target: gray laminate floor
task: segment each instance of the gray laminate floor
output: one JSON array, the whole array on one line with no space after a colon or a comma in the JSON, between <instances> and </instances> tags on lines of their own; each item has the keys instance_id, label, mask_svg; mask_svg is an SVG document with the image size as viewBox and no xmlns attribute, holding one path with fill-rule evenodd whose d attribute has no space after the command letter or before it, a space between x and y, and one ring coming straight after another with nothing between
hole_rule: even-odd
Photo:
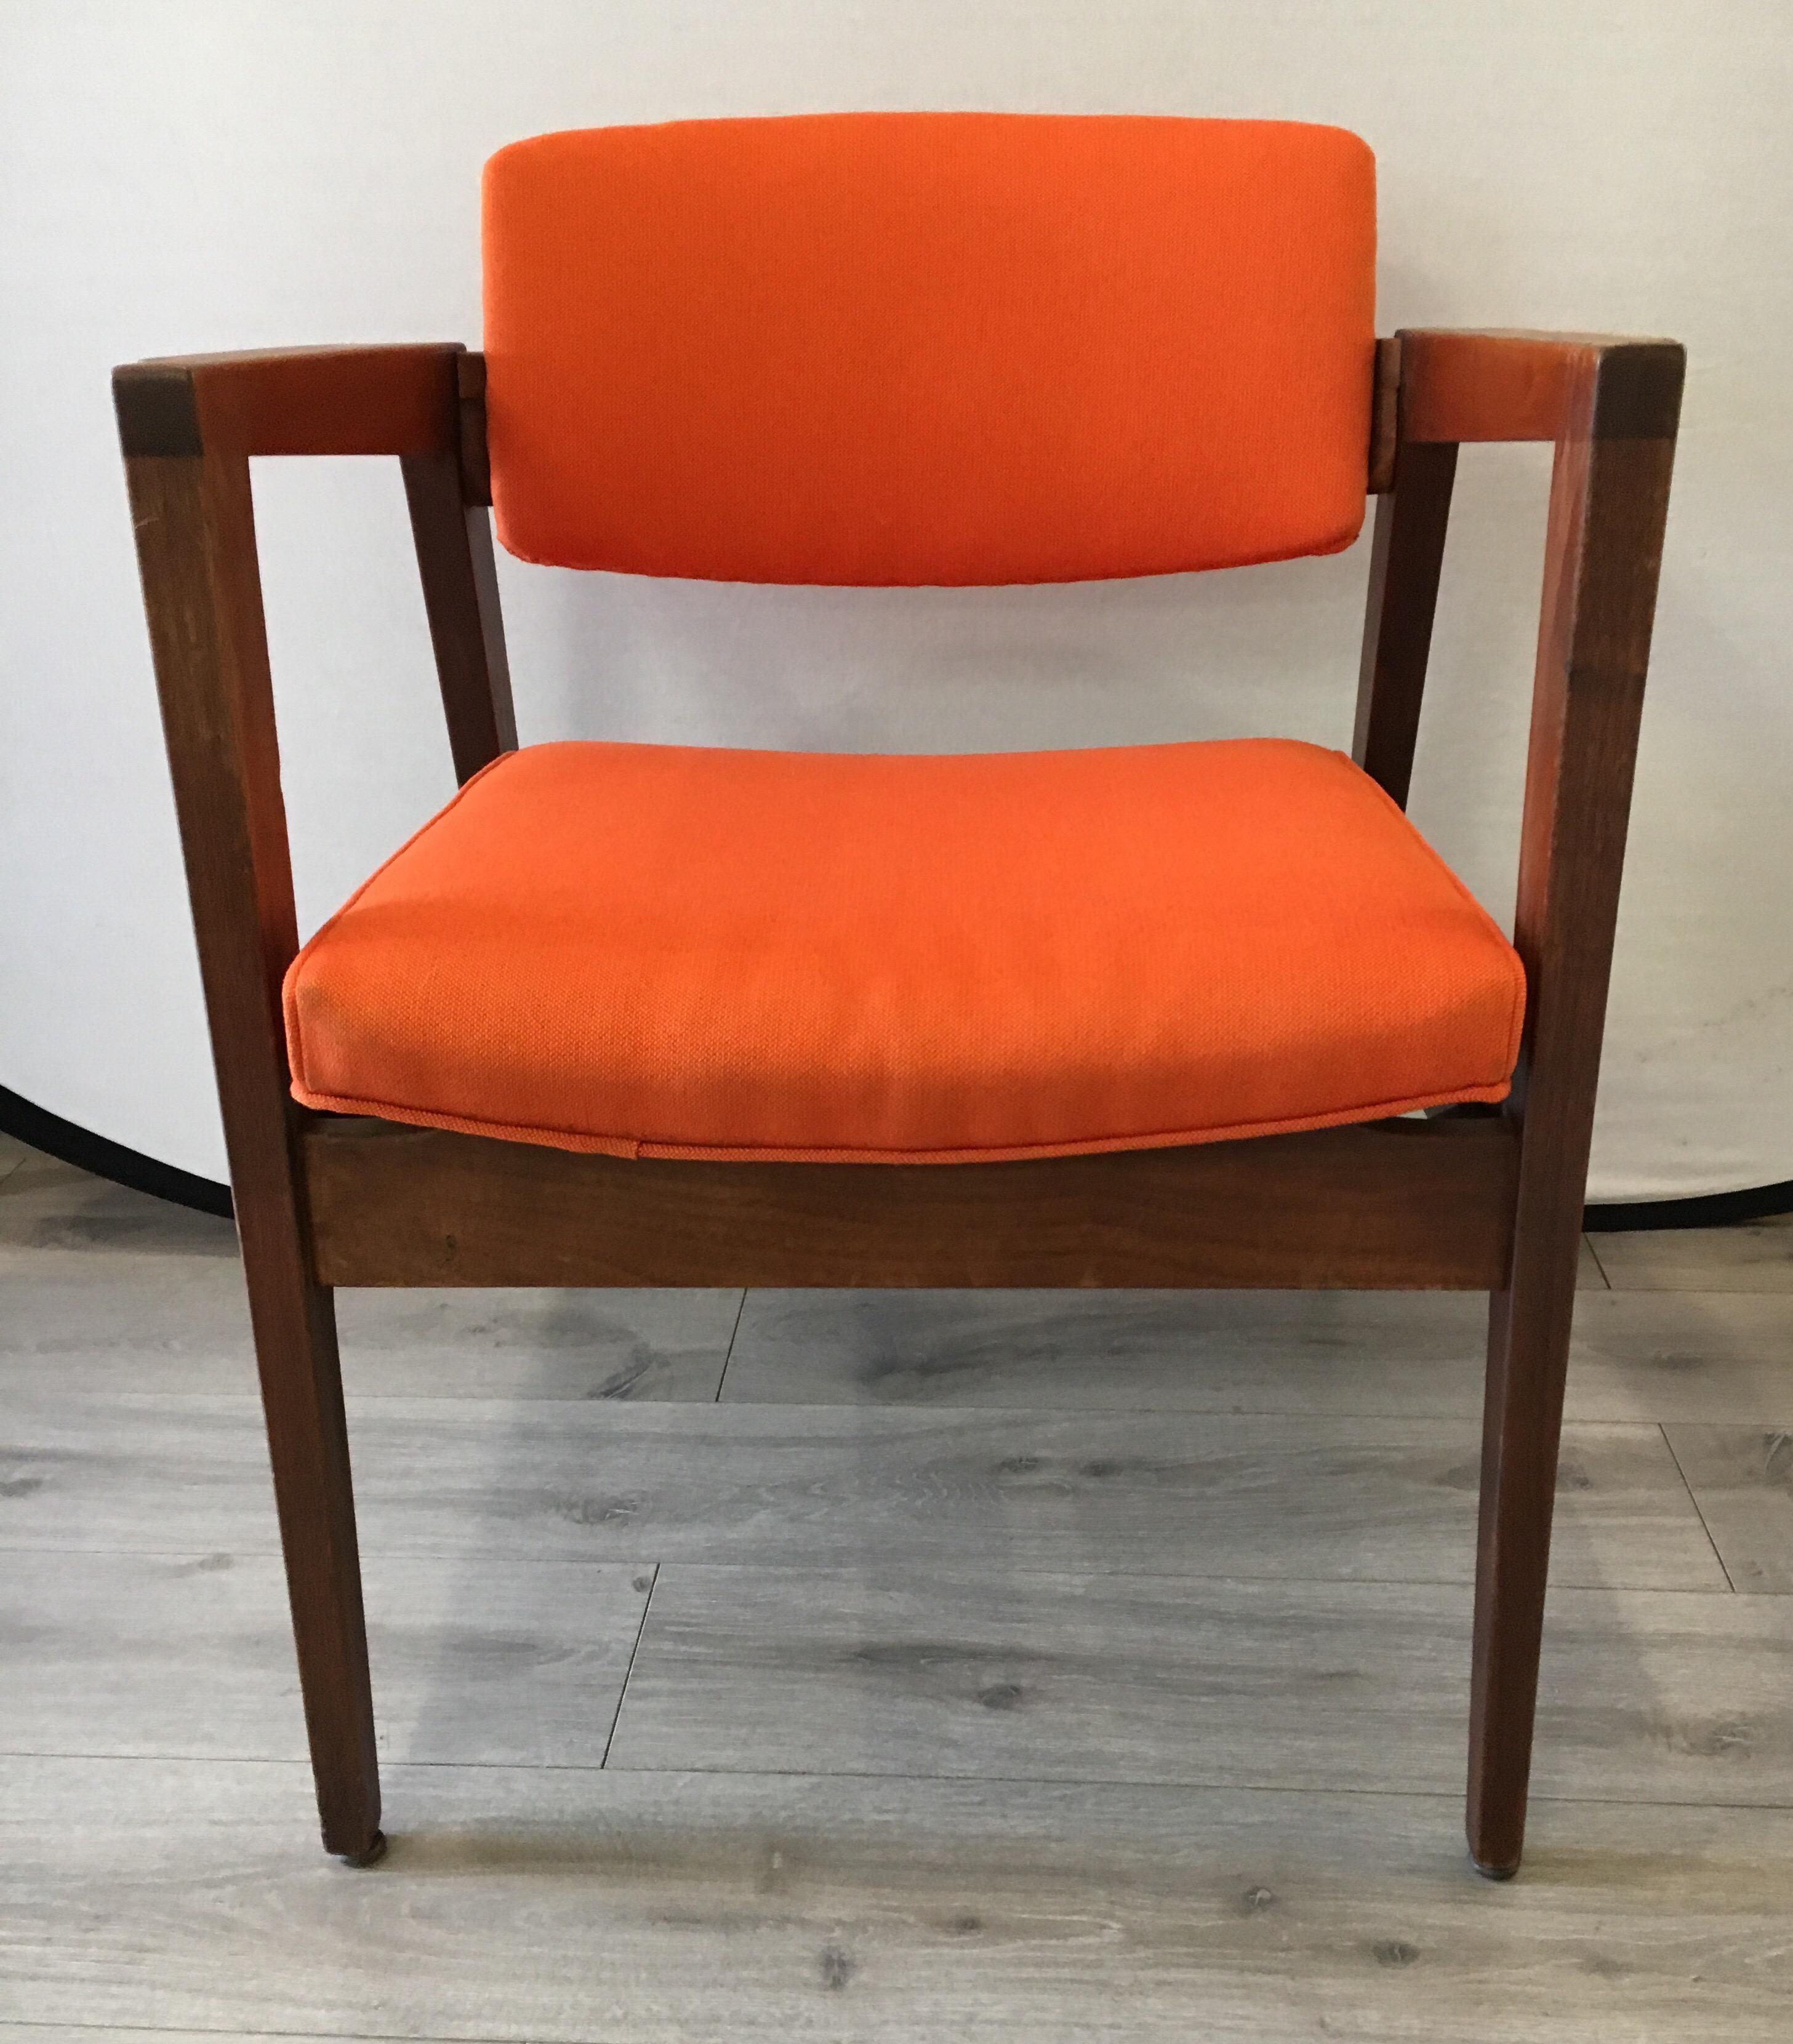
<instances>
[{"instance_id":1,"label":"gray laminate floor","mask_svg":"<svg viewBox=\"0 0 1793 2044\"><path fill-rule=\"evenodd\" d=\"M1449 1296L363 1293L340 1299L392 1851L377 1870L347 1872L318 1851L240 1281L229 1228L98 1182L0 1139L0 2044L237 2038L1021 2040L1780 2040L1793 2033L1793 1224L1596 1239L1584 1253L1565 1445L1530 1857L1517 1883L1488 1887L1465 1863L1460 1820L1480 1394L1480 1301Z\"/></svg>"}]
</instances>

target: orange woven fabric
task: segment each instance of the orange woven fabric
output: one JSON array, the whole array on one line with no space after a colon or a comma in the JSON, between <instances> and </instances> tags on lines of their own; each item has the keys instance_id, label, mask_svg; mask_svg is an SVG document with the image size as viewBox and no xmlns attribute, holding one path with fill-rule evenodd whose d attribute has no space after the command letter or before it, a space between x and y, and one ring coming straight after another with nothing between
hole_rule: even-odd
<instances>
[{"instance_id":1,"label":"orange woven fabric","mask_svg":"<svg viewBox=\"0 0 1793 2044\"><path fill-rule=\"evenodd\" d=\"M474 779L308 943L286 977L286 1012L295 1096L310 1105L620 1155L946 1162L1170 1145L1324 1125L1506 1093L1517 1053L1524 974L1500 932L1383 792L1343 755L1288 740L1251 740L992 756L842 756L588 743L544 744L505 756Z\"/></svg>"},{"instance_id":2,"label":"orange woven fabric","mask_svg":"<svg viewBox=\"0 0 1793 2044\"><path fill-rule=\"evenodd\" d=\"M1367 145L1342 129L1300 124L1160 117L899 113L693 121L555 133L510 145L490 159L484 181L486 344L492 482L501 538L524 559L578 567L753 582L882 584L1032 582L1207 568L1342 549L1357 535L1365 510L1373 352L1374 163Z\"/></svg>"}]
</instances>

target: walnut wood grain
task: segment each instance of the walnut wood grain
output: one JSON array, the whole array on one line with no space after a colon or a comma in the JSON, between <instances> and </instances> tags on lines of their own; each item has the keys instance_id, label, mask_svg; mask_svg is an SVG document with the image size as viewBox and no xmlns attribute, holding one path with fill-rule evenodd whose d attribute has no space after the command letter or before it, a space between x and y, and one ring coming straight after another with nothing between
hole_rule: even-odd
<instances>
[{"instance_id":1,"label":"walnut wood grain","mask_svg":"<svg viewBox=\"0 0 1793 2044\"><path fill-rule=\"evenodd\" d=\"M135 456L125 466L210 1028L259 1374L324 1841L330 1851L359 1861L378 1850L379 1792L348 1454L332 1299L312 1276L279 1002L280 979L297 938L247 460L241 453Z\"/></svg>"},{"instance_id":2,"label":"walnut wood grain","mask_svg":"<svg viewBox=\"0 0 1793 2044\"><path fill-rule=\"evenodd\" d=\"M130 456L195 456L204 451L250 455L420 454L456 448L461 437L456 363L463 352L457 343L259 351L155 359L123 366L114 373L113 388L124 452Z\"/></svg>"},{"instance_id":3,"label":"walnut wood grain","mask_svg":"<svg viewBox=\"0 0 1793 2044\"><path fill-rule=\"evenodd\" d=\"M1396 456L1399 442L1399 410L1401 374L1401 344L1398 337L1378 339L1375 349L1368 486L1369 494L1381 494L1393 487Z\"/></svg>"},{"instance_id":4,"label":"walnut wood grain","mask_svg":"<svg viewBox=\"0 0 1793 2044\"><path fill-rule=\"evenodd\" d=\"M483 353L466 350L458 355L456 367L460 466L464 498L468 505L490 506L492 499L486 398L486 367Z\"/></svg>"},{"instance_id":5,"label":"walnut wood grain","mask_svg":"<svg viewBox=\"0 0 1793 2044\"><path fill-rule=\"evenodd\" d=\"M1507 1112L1522 1133L1511 1268L1492 1298L1474 1643L1468 1826L1472 1858L1486 1873L1509 1875L1519 1862L1524 1827L1557 1462L1582 1211L1625 843L1684 364L1679 348L1645 344L1574 349L1573 375L1562 397L1568 425L1556 449L1522 836L1515 942L1526 966L1530 997L1520 1078Z\"/></svg>"},{"instance_id":6,"label":"walnut wood grain","mask_svg":"<svg viewBox=\"0 0 1793 2044\"><path fill-rule=\"evenodd\" d=\"M1417 442L1548 441L1591 431L1598 436L1674 440L1685 354L1676 342L1592 334L1556 334L1518 331L1403 329L1398 336L1401 349L1401 439ZM1590 376L1598 376L1604 387L1600 418L1591 425L1580 413Z\"/></svg>"},{"instance_id":7,"label":"walnut wood grain","mask_svg":"<svg viewBox=\"0 0 1793 2044\"><path fill-rule=\"evenodd\" d=\"M627 1161L367 1120L317 1117L301 1142L318 1278L328 1285L667 1285L1008 1286L1353 1286L1487 1289L1505 1266L1514 1132L1499 1118L1439 1122L1401 1121L1194 1147L980 1166L820 1165Z\"/></svg>"},{"instance_id":8,"label":"walnut wood grain","mask_svg":"<svg viewBox=\"0 0 1793 2044\"><path fill-rule=\"evenodd\" d=\"M1406 443L1400 447L1390 488L1376 507L1352 756L1404 809L1408 797L1457 457L1455 444Z\"/></svg>"},{"instance_id":9,"label":"walnut wood grain","mask_svg":"<svg viewBox=\"0 0 1793 2044\"><path fill-rule=\"evenodd\" d=\"M459 449L404 456L401 463L415 547L456 777L463 785L502 752L516 749L517 737L488 510L466 497Z\"/></svg>"}]
</instances>

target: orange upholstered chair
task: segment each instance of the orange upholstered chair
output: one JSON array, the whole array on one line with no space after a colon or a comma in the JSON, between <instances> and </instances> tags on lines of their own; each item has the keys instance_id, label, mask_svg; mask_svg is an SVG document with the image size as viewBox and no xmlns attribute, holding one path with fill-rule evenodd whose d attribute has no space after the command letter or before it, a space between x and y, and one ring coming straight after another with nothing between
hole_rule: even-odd
<instances>
[{"instance_id":1,"label":"orange upholstered chair","mask_svg":"<svg viewBox=\"0 0 1793 2044\"><path fill-rule=\"evenodd\" d=\"M1615 905L1684 363L1668 342L1374 329L1374 166L1361 140L1322 126L1154 118L883 115L686 123L545 136L501 151L485 177L486 353L440 345L179 358L121 368L115 389L213 1032L326 1846L359 1862L381 1847L374 1728L331 1288L343 1285L1306 1285L1484 1289L1492 1299L1472 1684L1468 1831L1477 1865L1510 1874L1522 1847L1563 1381ZM514 554L559 567L768 582L1019 583L1209 569L1340 551L1357 538L1369 496L1379 498L1352 752L1270 740L964 757L837 757L624 744L516 743L486 506ZM251 455L376 453L401 457L460 792L301 948L295 925L249 494ZM1515 935L1511 945L1403 815L1457 445L1507 438L1556 444Z\"/></svg>"}]
</instances>

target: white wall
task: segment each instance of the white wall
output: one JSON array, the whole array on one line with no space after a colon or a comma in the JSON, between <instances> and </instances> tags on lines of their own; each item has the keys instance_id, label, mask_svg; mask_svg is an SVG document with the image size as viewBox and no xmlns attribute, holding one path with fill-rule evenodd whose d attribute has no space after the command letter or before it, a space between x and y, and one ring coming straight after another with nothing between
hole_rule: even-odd
<instances>
[{"instance_id":1,"label":"white wall","mask_svg":"<svg viewBox=\"0 0 1793 2044\"><path fill-rule=\"evenodd\" d=\"M1689 343L1691 369L1624 909L1594 1177L1597 1197L1718 1190L1793 1176L1790 829L1793 276L1785 229L1793 210L1793 12L1780 0L0 0L0 279L9 336L0 436L0 1083L105 1135L191 1170L221 1176L223 1162L106 382L112 363L145 353L337 339L478 338L477 178L484 156L520 134L611 121L842 107L969 106L1298 117L1353 126L1378 150L1382 188L1381 323L1516 324L1669 332ZM503 563L523 736L574 733L865 748L990 747L1277 730L1347 743L1366 551L1201 578L1030 591L881 593L637 585ZM395 464L261 464L256 479L302 922L309 928L451 787ZM1413 813L1500 916L1508 916L1546 457L1530 449L1466 454Z\"/></svg>"}]
</instances>

